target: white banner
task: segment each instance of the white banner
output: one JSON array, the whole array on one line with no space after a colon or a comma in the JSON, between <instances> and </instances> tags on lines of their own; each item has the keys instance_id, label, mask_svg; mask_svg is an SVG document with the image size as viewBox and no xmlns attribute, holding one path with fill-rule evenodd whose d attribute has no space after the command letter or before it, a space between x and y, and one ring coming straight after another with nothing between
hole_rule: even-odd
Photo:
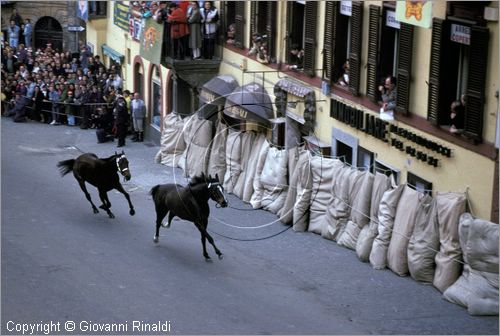
<instances>
[{"instance_id":1,"label":"white banner","mask_svg":"<svg viewBox=\"0 0 500 336\"><path fill-rule=\"evenodd\" d=\"M347 16L352 16L352 1L341 1L340 8L340 13Z\"/></svg>"},{"instance_id":2,"label":"white banner","mask_svg":"<svg viewBox=\"0 0 500 336\"><path fill-rule=\"evenodd\" d=\"M396 12L394 11L389 11L389 9L386 13L386 26L398 29L400 29L400 23L396 18Z\"/></svg>"}]
</instances>

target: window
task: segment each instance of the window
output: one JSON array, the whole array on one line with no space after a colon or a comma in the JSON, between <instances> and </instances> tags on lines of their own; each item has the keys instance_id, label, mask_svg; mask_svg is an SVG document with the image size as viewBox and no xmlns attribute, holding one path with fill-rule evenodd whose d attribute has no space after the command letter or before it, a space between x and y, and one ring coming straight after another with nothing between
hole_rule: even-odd
<instances>
[{"instance_id":1,"label":"window","mask_svg":"<svg viewBox=\"0 0 500 336\"><path fill-rule=\"evenodd\" d=\"M336 156L343 162L347 164L352 165L353 163L353 152L352 147L340 141L337 141L336 148L337 151Z\"/></svg>"},{"instance_id":2,"label":"window","mask_svg":"<svg viewBox=\"0 0 500 336\"><path fill-rule=\"evenodd\" d=\"M432 183L429 182L409 172L408 171L407 182L408 186L412 188L413 189L425 194L432 195Z\"/></svg>"},{"instance_id":3,"label":"window","mask_svg":"<svg viewBox=\"0 0 500 336\"><path fill-rule=\"evenodd\" d=\"M360 147L358 145L359 142L358 139L349 133L342 130L334 127L332 131L332 155L337 157L345 163L350 165L355 166L358 161L358 151Z\"/></svg>"},{"instance_id":4,"label":"window","mask_svg":"<svg viewBox=\"0 0 500 336\"><path fill-rule=\"evenodd\" d=\"M252 43L252 35L255 33L259 34L266 45L267 53L271 60L271 62L276 62L276 50L275 35L277 19L276 14L277 2L273 1L253 1L250 5L251 14L250 31L250 43Z\"/></svg>"},{"instance_id":5,"label":"window","mask_svg":"<svg viewBox=\"0 0 500 336\"><path fill-rule=\"evenodd\" d=\"M315 75L316 26L317 24L317 2L313 1L287 1L287 24L286 39L287 50L290 50L293 44L298 44L304 50L303 69L305 73L312 77ZM287 53L287 62L290 62L290 53Z\"/></svg>"},{"instance_id":6,"label":"window","mask_svg":"<svg viewBox=\"0 0 500 336\"><path fill-rule=\"evenodd\" d=\"M107 14L107 1L88 1L89 15L90 16L106 16Z\"/></svg>"},{"instance_id":7,"label":"window","mask_svg":"<svg viewBox=\"0 0 500 336\"><path fill-rule=\"evenodd\" d=\"M245 12L245 1L225 1L221 4L221 8L222 28L224 33L224 37L227 42L227 33L230 25L234 24L235 29L233 45L239 48L244 48Z\"/></svg>"},{"instance_id":8,"label":"window","mask_svg":"<svg viewBox=\"0 0 500 336\"><path fill-rule=\"evenodd\" d=\"M362 36L362 23L363 3L360 1L328 1L325 5L325 24L324 47L323 51L324 55L324 66L323 80L327 81L331 84L340 84L349 88L349 91L355 95L359 95L360 65L360 59ZM348 71L344 68L348 63ZM343 77L347 73L347 80Z\"/></svg>"},{"instance_id":9,"label":"window","mask_svg":"<svg viewBox=\"0 0 500 336\"><path fill-rule=\"evenodd\" d=\"M467 23L463 20L444 20L436 18L433 21L429 81L428 120L435 125L446 127L450 124L450 107L452 102L460 99L463 94L465 99L464 124L464 135L478 142L482 141L483 119L484 97L489 35L489 31L486 27L477 26L473 22Z\"/></svg>"},{"instance_id":10,"label":"window","mask_svg":"<svg viewBox=\"0 0 500 336\"><path fill-rule=\"evenodd\" d=\"M377 88L388 75L394 75L397 79L397 85L396 112L403 114L408 114L412 57L413 39L413 26L396 21L395 16L394 4L390 4L390 7L385 7L381 16L381 7L374 5L370 5L369 10L369 32L367 70L367 84L366 93L372 100L376 101L380 100L380 93Z\"/></svg>"},{"instance_id":11,"label":"window","mask_svg":"<svg viewBox=\"0 0 500 336\"><path fill-rule=\"evenodd\" d=\"M400 171L392 167L381 162L382 161L375 160L375 164L374 169L375 167L375 172L378 172L386 175L387 176L391 176L391 174L394 178L394 182L399 185L400 177Z\"/></svg>"},{"instance_id":12,"label":"window","mask_svg":"<svg viewBox=\"0 0 500 336\"><path fill-rule=\"evenodd\" d=\"M154 66L151 70L152 71L151 80L151 92L149 106L150 106L149 110L152 111L151 116L151 124L155 126L159 129L160 127L162 112L162 108L161 85L161 81L158 70L158 66Z\"/></svg>"},{"instance_id":13,"label":"window","mask_svg":"<svg viewBox=\"0 0 500 336\"><path fill-rule=\"evenodd\" d=\"M140 63L136 63L134 67L134 91L139 93L140 97L143 98L144 96L144 84L143 82L144 78L142 65Z\"/></svg>"},{"instance_id":14,"label":"window","mask_svg":"<svg viewBox=\"0 0 500 336\"><path fill-rule=\"evenodd\" d=\"M368 171L373 172L374 170L374 156L373 152L370 151L362 147L358 147L357 167L361 168L365 168Z\"/></svg>"}]
</instances>

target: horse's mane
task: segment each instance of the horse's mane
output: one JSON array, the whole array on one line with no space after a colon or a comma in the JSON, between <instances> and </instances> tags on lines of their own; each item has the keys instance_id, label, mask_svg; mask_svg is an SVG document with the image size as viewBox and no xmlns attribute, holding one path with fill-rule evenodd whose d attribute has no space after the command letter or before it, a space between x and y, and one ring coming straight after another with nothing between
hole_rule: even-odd
<instances>
[{"instance_id":1,"label":"horse's mane","mask_svg":"<svg viewBox=\"0 0 500 336\"><path fill-rule=\"evenodd\" d=\"M194 186L203 183L209 183L218 182L218 179L202 174L200 175L199 175L192 177L189 183L189 186Z\"/></svg>"}]
</instances>

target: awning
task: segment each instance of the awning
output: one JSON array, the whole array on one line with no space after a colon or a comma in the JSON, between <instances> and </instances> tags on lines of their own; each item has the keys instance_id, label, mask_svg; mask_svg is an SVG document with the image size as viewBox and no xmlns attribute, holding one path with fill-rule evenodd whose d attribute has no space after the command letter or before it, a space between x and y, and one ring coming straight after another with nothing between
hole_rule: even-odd
<instances>
[{"instance_id":1,"label":"awning","mask_svg":"<svg viewBox=\"0 0 500 336\"><path fill-rule=\"evenodd\" d=\"M309 94L313 92L314 90L309 87L307 87L302 84L298 82L293 81L289 79L282 79L276 83L276 86L287 92L299 97L304 97Z\"/></svg>"},{"instance_id":2,"label":"awning","mask_svg":"<svg viewBox=\"0 0 500 336\"><path fill-rule=\"evenodd\" d=\"M238 84L235 78L229 75L221 75L213 78L207 82L203 85L199 95L201 103L217 105L225 105L225 98L237 88Z\"/></svg>"},{"instance_id":3,"label":"awning","mask_svg":"<svg viewBox=\"0 0 500 336\"><path fill-rule=\"evenodd\" d=\"M103 43L102 48L102 53L110 58L116 62L120 64L122 64L124 60L125 57L124 56L107 45Z\"/></svg>"},{"instance_id":4,"label":"awning","mask_svg":"<svg viewBox=\"0 0 500 336\"><path fill-rule=\"evenodd\" d=\"M273 104L266 90L260 85L255 83L251 83L237 88L226 98L224 113L230 117L242 120L253 121L269 125L270 121L269 120L274 118Z\"/></svg>"}]
</instances>

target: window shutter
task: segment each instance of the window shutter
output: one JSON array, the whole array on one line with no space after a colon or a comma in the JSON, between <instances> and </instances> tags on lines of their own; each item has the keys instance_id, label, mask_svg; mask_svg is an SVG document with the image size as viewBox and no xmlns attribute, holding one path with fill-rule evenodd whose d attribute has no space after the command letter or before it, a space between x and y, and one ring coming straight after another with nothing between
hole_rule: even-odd
<instances>
[{"instance_id":1,"label":"window shutter","mask_svg":"<svg viewBox=\"0 0 500 336\"><path fill-rule=\"evenodd\" d=\"M482 141L483 121L484 100L485 82L487 71L487 58L489 42L489 30L483 27L473 26L471 29L471 36L469 60L469 66L466 98L465 121L464 135L473 139L479 142Z\"/></svg>"},{"instance_id":2,"label":"window shutter","mask_svg":"<svg viewBox=\"0 0 500 336\"><path fill-rule=\"evenodd\" d=\"M360 79L361 69L361 54L362 36L363 14L363 2L359 1L353 1L352 4L351 29L351 50L349 56L349 91L354 95L358 96L359 94Z\"/></svg>"},{"instance_id":3,"label":"window shutter","mask_svg":"<svg viewBox=\"0 0 500 336\"><path fill-rule=\"evenodd\" d=\"M335 40L334 42L336 22L335 18L337 14L337 2L327 1L325 4L325 28L324 32L323 63L323 80L332 84L336 81L333 77L333 62L334 48Z\"/></svg>"},{"instance_id":4,"label":"window shutter","mask_svg":"<svg viewBox=\"0 0 500 336\"><path fill-rule=\"evenodd\" d=\"M398 65L397 74L397 87L396 108L396 112L407 115L408 114L410 89L412 60L413 42L413 36L414 26L406 23L401 23L399 35Z\"/></svg>"},{"instance_id":5,"label":"window shutter","mask_svg":"<svg viewBox=\"0 0 500 336\"><path fill-rule=\"evenodd\" d=\"M427 120L434 125L439 125L440 95L440 72L441 50L443 35L444 22L442 19L434 18L432 28L431 54L430 65L428 91L428 111Z\"/></svg>"},{"instance_id":6,"label":"window shutter","mask_svg":"<svg viewBox=\"0 0 500 336\"><path fill-rule=\"evenodd\" d=\"M235 8L236 13L235 18L236 33L235 36L235 46L239 47L240 48L244 48L244 30L245 26L244 22L245 8L245 2L243 1L236 1Z\"/></svg>"},{"instance_id":7,"label":"window shutter","mask_svg":"<svg viewBox=\"0 0 500 336\"><path fill-rule=\"evenodd\" d=\"M266 2L268 6L267 10L266 31L268 43L268 50L270 57L274 59L276 58L275 43L275 36L277 17L276 19L277 7L277 2L273 1Z\"/></svg>"},{"instance_id":8,"label":"window shutter","mask_svg":"<svg viewBox=\"0 0 500 336\"><path fill-rule=\"evenodd\" d=\"M286 20L287 24L286 39L286 62L289 63L290 61L290 55L289 51L291 47L292 42L291 39L291 35L294 27L293 26L293 2L291 1L287 1L287 16Z\"/></svg>"},{"instance_id":9,"label":"window shutter","mask_svg":"<svg viewBox=\"0 0 500 336\"><path fill-rule=\"evenodd\" d=\"M251 40L253 34L257 32L258 34L257 28L258 24L257 19L257 7L258 3L254 1L251 1L250 4L250 44L252 43Z\"/></svg>"},{"instance_id":10,"label":"window shutter","mask_svg":"<svg viewBox=\"0 0 500 336\"><path fill-rule=\"evenodd\" d=\"M317 2L313 1L307 1L305 8L305 27L304 50L304 71L308 76L314 77L315 73L315 46L317 15Z\"/></svg>"},{"instance_id":11,"label":"window shutter","mask_svg":"<svg viewBox=\"0 0 500 336\"><path fill-rule=\"evenodd\" d=\"M369 10L369 34L368 47L367 70L367 86L366 93L368 97L375 101L377 98L377 80L378 76L377 71L379 48L380 22L380 18L381 8L375 5L370 5Z\"/></svg>"}]
</instances>

